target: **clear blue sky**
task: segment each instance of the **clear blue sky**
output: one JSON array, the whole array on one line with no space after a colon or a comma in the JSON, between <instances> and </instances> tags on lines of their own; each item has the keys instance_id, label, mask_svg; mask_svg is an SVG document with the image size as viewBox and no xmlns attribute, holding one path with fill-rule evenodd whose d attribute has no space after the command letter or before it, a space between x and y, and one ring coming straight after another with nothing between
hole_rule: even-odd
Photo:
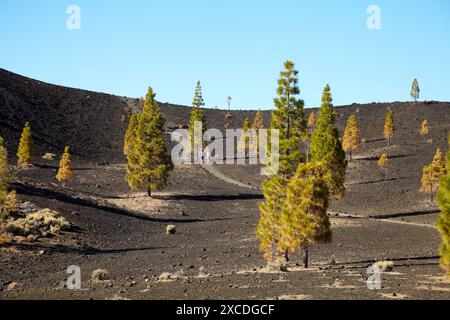
<instances>
[{"instance_id":1,"label":"clear blue sky","mask_svg":"<svg viewBox=\"0 0 450 320\"><path fill-rule=\"evenodd\" d=\"M408 100L412 79L418 78L422 92L421 100L450 100L450 0L386 0L302 1L296 0L274 1L238 0L216 1L207 0L171 1L54 0L0 0L0 67L21 74L47 82L91 90L135 97L144 95L148 86L155 88L158 100L190 105L196 81L201 79L206 107L225 107L228 94L233 97L233 109L272 108L277 79L284 60L293 59L299 69L301 96L309 108L320 104L321 91L326 83L330 83L336 105L357 103ZM381 30L370 30L366 27L367 7L373 3L381 8ZM67 8L72 3L81 8L81 30L66 29Z\"/></svg>"}]
</instances>

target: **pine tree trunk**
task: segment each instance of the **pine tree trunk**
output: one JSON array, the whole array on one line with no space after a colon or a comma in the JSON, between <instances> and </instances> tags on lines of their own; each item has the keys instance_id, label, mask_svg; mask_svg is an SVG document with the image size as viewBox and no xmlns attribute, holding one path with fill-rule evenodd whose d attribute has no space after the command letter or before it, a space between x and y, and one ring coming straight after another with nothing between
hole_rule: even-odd
<instances>
[{"instance_id":1,"label":"pine tree trunk","mask_svg":"<svg viewBox=\"0 0 450 320\"><path fill-rule=\"evenodd\" d=\"M309 263L308 265L309 261L309 249L305 249L303 255L303 260L304 268L308 269Z\"/></svg>"},{"instance_id":2,"label":"pine tree trunk","mask_svg":"<svg viewBox=\"0 0 450 320\"><path fill-rule=\"evenodd\" d=\"M149 196L151 199L152 195L152 191L150 185L149 185L147 189L148 198Z\"/></svg>"},{"instance_id":3,"label":"pine tree trunk","mask_svg":"<svg viewBox=\"0 0 450 320\"><path fill-rule=\"evenodd\" d=\"M310 143L308 140L307 145L306 159L306 163L309 163L310 149Z\"/></svg>"},{"instance_id":4,"label":"pine tree trunk","mask_svg":"<svg viewBox=\"0 0 450 320\"><path fill-rule=\"evenodd\" d=\"M289 253L288 249L286 249L284 255L286 263L287 262L289 262Z\"/></svg>"}]
</instances>

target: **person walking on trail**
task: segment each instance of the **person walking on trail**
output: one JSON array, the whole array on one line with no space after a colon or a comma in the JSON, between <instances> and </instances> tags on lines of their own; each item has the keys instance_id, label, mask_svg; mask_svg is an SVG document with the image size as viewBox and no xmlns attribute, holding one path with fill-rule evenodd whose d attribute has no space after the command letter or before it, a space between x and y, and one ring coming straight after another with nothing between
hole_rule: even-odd
<instances>
[{"instance_id":1,"label":"person walking on trail","mask_svg":"<svg viewBox=\"0 0 450 320\"><path fill-rule=\"evenodd\" d=\"M206 162L205 161L206 154L204 150L203 149L201 155L202 163Z\"/></svg>"}]
</instances>

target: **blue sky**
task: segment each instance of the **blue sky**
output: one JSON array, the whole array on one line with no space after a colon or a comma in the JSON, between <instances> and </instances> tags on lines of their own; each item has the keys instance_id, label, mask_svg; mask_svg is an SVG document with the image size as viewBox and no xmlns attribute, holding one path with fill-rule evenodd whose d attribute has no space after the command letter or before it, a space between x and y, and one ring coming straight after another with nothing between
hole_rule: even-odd
<instances>
[{"instance_id":1,"label":"blue sky","mask_svg":"<svg viewBox=\"0 0 450 320\"><path fill-rule=\"evenodd\" d=\"M336 105L358 103L408 100L412 79L418 78L422 92L421 100L450 100L450 0L376 0L310 1L288 0L282 1L242 0L213 1L209 0L167 1L47 0L0 0L0 67L21 74L47 82L91 90L135 97L144 95L148 86L153 86L160 101L184 104L191 104L196 81L201 79L206 107L225 107L227 95L233 97L232 107L236 109L272 109L277 79L284 60L293 59L299 69L301 96L308 107L318 106L324 84L330 84ZM81 30L68 30L66 9L73 3L81 8ZM381 30L369 30L365 24L369 16L366 11L372 3L381 9Z\"/></svg>"}]
</instances>

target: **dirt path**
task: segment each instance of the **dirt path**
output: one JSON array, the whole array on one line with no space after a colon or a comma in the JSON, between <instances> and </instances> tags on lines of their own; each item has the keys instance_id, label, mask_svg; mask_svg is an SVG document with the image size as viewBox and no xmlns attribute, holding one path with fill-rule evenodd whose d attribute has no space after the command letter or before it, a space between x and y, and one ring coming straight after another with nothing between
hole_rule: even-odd
<instances>
[{"instance_id":1,"label":"dirt path","mask_svg":"<svg viewBox=\"0 0 450 320\"><path fill-rule=\"evenodd\" d=\"M240 187L257 190L262 190L261 188L257 188L257 187L246 184L236 180L224 174L216 169L214 165L210 165L204 164L206 165L202 165L202 168L212 175L221 180L227 183L229 183Z\"/></svg>"}]
</instances>

